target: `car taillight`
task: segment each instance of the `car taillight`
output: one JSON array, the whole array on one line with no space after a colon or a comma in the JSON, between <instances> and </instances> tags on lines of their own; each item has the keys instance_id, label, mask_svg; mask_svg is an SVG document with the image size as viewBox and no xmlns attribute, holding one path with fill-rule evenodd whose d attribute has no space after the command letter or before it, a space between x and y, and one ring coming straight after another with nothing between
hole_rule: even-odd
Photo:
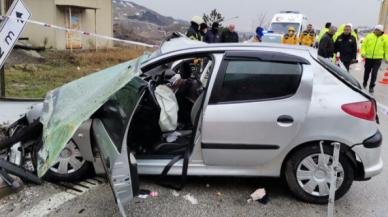
<instances>
[{"instance_id":1,"label":"car taillight","mask_svg":"<svg viewBox=\"0 0 388 217\"><path fill-rule=\"evenodd\" d=\"M375 105L373 102L369 101L364 101L366 102L359 102L355 103L345 104L341 106L342 110L348 114L358 118L367 120L371 121L375 121L376 119L376 110Z\"/></svg>"}]
</instances>

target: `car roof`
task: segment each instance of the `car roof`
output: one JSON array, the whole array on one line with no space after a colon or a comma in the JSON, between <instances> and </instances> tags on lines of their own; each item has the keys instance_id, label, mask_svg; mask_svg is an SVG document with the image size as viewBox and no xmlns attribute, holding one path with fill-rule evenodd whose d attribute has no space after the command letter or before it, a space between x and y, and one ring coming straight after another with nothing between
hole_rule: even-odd
<instances>
[{"instance_id":1,"label":"car roof","mask_svg":"<svg viewBox=\"0 0 388 217\"><path fill-rule=\"evenodd\" d=\"M177 54L202 53L211 53L233 51L275 51L295 55L309 59L310 59L312 54L317 52L311 51L308 47L304 46L294 45L289 45L270 43L220 43L210 44L198 41L191 40L184 35L180 35L179 37L167 40L168 41L163 42L159 49L153 53L149 59L142 63L142 69L143 67L147 68L165 57Z\"/></svg>"},{"instance_id":2,"label":"car roof","mask_svg":"<svg viewBox=\"0 0 388 217\"><path fill-rule=\"evenodd\" d=\"M251 42L241 43L214 43L210 44L203 42L191 40L184 36L180 36L182 37L172 39L163 43L160 48L160 55L169 53L177 51L193 49L201 49L205 48L208 50L228 50L242 48L240 49L249 48L260 47L282 49L287 49L304 51L308 51L308 48L304 46L294 45L288 45L272 43L255 43Z\"/></svg>"}]
</instances>

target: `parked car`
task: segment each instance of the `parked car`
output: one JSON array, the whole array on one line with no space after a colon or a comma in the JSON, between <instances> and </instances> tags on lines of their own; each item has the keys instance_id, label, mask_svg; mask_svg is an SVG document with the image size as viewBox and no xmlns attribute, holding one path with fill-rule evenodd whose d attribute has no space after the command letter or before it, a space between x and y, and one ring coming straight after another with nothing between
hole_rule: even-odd
<instances>
[{"instance_id":1,"label":"parked car","mask_svg":"<svg viewBox=\"0 0 388 217\"><path fill-rule=\"evenodd\" d=\"M96 158L101 158L121 212L125 215L126 207L136 193L138 174L156 175L160 174L200 176L283 177L295 197L310 203L327 203L329 191L329 166L332 162L332 142L341 143L336 199L341 198L350 188L354 180L366 180L379 174L383 167L381 152L382 137L378 129L375 99L361 90L359 83L349 74L327 60L317 57L315 50L305 47L270 44L219 44L209 45L177 37L168 41L137 68L128 64L121 67L137 69L137 73L125 85L107 99L81 126L57 159L48 165L54 165L48 176L72 178L78 178L97 163ZM25 116L31 122L49 110L38 106ZM177 104L171 103L171 95L162 95L156 90L161 86L170 88L175 95ZM72 102L74 116L86 110L78 98ZM62 149L61 144L54 143L46 146L49 150ZM173 131L165 131L165 122L176 126ZM63 101L58 91L54 103ZM173 86L178 76L181 85ZM319 148L322 143L324 155Z\"/></svg>"}]
</instances>

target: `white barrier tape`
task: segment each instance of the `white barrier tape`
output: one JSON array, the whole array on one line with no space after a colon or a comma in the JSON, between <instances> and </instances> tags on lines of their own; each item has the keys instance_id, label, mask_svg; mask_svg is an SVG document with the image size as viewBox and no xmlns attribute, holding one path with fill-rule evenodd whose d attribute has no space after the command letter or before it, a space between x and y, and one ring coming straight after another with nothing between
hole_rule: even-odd
<instances>
[{"instance_id":1,"label":"white barrier tape","mask_svg":"<svg viewBox=\"0 0 388 217\"><path fill-rule=\"evenodd\" d=\"M84 31L80 30L71 29L59 26L46 23L32 20L19 19L14 17L2 16L0 16L1 21L2 20L9 19L15 19L29 23L30 23L42 26L47 28L51 28L60 30L68 32L74 32L87 36L91 36L104 39L109 40L120 42L128 44L136 45L153 48L158 47L157 45L153 45L140 42L133 41L120 39L112 37Z\"/></svg>"},{"instance_id":2,"label":"white barrier tape","mask_svg":"<svg viewBox=\"0 0 388 217\"><path fill-rule=\"evenodd\" d=\"M379 103L377 103L378 111L379 111L385 115L386 116L388 116L388 107L383 105Z\"/></svg>"}]
</instances>

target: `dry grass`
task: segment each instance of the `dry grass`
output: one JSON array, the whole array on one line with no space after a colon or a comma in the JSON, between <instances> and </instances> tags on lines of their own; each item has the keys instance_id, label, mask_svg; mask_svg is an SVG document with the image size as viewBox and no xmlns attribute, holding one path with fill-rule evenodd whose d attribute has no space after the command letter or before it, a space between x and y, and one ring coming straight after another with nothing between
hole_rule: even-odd
<instances>
[{"instance_id":1,"label":"dry grass","mask_svg":"<svg viewBox=\"0 0 388 217\"><path fill-rule=\"evenodd\" d=\"M110 49L103 49L95 51L56 51L50 50L42 52L41 55L46 58L45 63L39 64L17 65L6 67L6 97L31 98L42 98L49 90L53 89L73 80L77 79L86 75L103 69L132 59L141 56L146 50L142 49L126 48L114 48Z\"/></svg>"}]
</instances>

